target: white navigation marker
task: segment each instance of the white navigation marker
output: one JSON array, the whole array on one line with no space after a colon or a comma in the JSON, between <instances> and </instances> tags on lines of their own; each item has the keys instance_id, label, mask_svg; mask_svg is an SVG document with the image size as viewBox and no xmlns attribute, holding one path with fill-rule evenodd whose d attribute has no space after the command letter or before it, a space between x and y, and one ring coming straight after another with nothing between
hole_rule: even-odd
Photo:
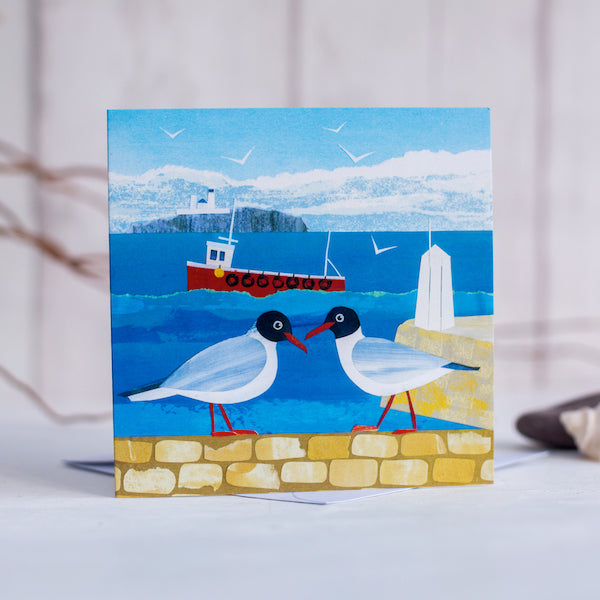
<instances>
[{"instance_id":1,"label":"white navigation marker","mask_svg":"<svg viewBox=\"0 0 600 600\"><path fill-rule=\"evenodd\" d=\"M451 266L451 260L449 255L436 245L431 246L431 229L429 225L429 249L421 258L418 286L417 303L415 317L415 326L425 329L439 331L454 327L454 311Z\"/></svg>"},{"instance_id":2,"label":"white navigation marker","mask_svg":"<svg viewBox=\"0 0 600 600\"><path fill-rule=\"evenodd\" d=\"M182 129L174 133L171 133L165 129L161 127L159 128L172 139L173 139L176 137L186 129Z\"/></svg>"}]
</instances>

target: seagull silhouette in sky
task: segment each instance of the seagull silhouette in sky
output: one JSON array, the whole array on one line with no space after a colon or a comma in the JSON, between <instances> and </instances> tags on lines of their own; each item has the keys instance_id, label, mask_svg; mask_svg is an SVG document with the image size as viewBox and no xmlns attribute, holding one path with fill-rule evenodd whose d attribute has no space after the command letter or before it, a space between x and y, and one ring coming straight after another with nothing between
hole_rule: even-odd
<instances>
[{"instance_id":1,"label":"seagull silhouette in sky","mask_svg":"<svg viewBox=\"0 0 600 600\"><path fill-rule=\"evenodd\" d=\"M393 246L384 248L378 248L374 239L372 235L371 238L373 245L375 253L375 255L378 255L384 252L397 248L397 246Z\"/></svg>"},{"instance_id":2,"label":"seagull silhouette in sky","mask_svg":"<svg viewBox=\"0 0 600 600\"><path fill-rule=\"evenodd\" d=\"M221 158L226 159L239 164L243 166L248 158L252 152L254 148L253 146L246 154L242 159L238 159L225 156L221 156Z\"/></svg>"},{"instance_id":3,"label":"seagull silhouette in sky","mask_svg":"<svg viewBox=\"0 0 600 600\"><path fill-rule=\"evenodd\" d=\"M325 127L321 127L325 130L330 131L335 133L339 133L340 130L345 126L347 122L344 122L336 129Z\"/></svg>"},{"instance_id":4,"label":"seagull silhouette in sky","mask_svg":"<svg viewBox=\"0 0 600 600\"><path fill-rule=\"evenodd\" d=\"M353 162L355 164L362 160L363 159L375 153L373 152L369 152L357 157L347 150L342 146L339 143L338 145L348 156Z\"/></svg>"},{"instance_id":5,"label":"seagull silhouette in sky","mask_svg":"<svg viewBox=\"0 0 600 600\"><path fill-rule=\"evenodd\" d=\"M159 128L172 139L173 139L176 137L186 129L182 129L174 133L171 133L165 129L161 127Z\"/></svg>"}]
</instances>

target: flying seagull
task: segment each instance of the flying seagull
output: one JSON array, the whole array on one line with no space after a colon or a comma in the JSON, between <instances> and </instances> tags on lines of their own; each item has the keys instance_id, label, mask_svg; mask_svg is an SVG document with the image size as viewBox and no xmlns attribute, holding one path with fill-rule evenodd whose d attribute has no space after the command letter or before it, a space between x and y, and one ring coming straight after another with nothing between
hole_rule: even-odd
<instances>
[{"instance_id":1,"label":"flying seagull","mask_svg":"<svg viewBox=\"0 0 600 600\"><path fill-rule=\"evenodd\" d=\"M172 139L173 139L176 137L186 129L182 129L174 133L171 133L165 129L161 127L159 128Z\"/></svg>"},{"instance_id":2,"label":"flying seagull","mask_svg":"<svg viewBox=\"0 0 600 600\"><path fill-rule=\"evenodd\" d=\"M369 152L357 157L355 156L339 144L338 145L349 157L353 162L355 164L362 160L363 159L373 154L375 152Z\"/></svg>"},{"instance_id":3,"label":"flying seagull","mask_svg":"<svg viewBox=\"0 0 600 600\"><path fill-rule=\"evenodd\" d=\"M345 126L347 122L344 122L336 129L325 127L321 127L325 130L330 131L335 133L339 133L340 130Z\"/></svg>"},{"instance_id":4,"label":"flying seagull","mask_svg":"<svg viewBox=\"0 0 600 600\"><path fill-rule=\"evenodd\" d=\"M393 246L379 249L377 246L375 241L372 235L371 236L372 242L374 247L375 255L378 255L389 250L391 250L397 248L397 246Z\"/></svg>"},{"instance_id":5,"label":"flying seagull","mask_svg":"<svg viewBox=\"0 0 600 600\"><path fill-rule=\"evenodd\" d=\"M221 158L229 160L239 164L243 166L251 153L253 153L252 152L254 148L253 146L246 154L242 159L238 159L225 156L221 156Z\"/></svg>"},{"instance_id":6,"label":"flying seagull","mask_svg":"<svg viewBox=\"0 0 600 600\"><path fill-rule=\"evenodd\" d=\"M269 311L259 316L255 324L246 334L221 341L201 351L181 365L163 381L122 393L132 401L152 401L179 395L210 404L211 436L226 436L244 434L257 434L252 430L234 429L222 405L245 402L261 395L271 387L277 374L278 362L276 347L278 342L287 341L306 352L306 347L293 336L291 324L285 315L277 311ZM224 431L215 431L214 404L218 406L228 429Z\"/></svg>"},{"instance_id":7,"label":"flying seagull","mask_svg":"<svg viewBox=\"0 0 600 600\"><path fill-rule=\"evenodd\" d=\"M323 324L306 334L305 340L327 330L331 330L335 337L336 348L341 365L349 379L361 389L369 394L377 396L390 396L385 408L376 426L355 425L352 431L378 431L396 396L406 392L411 416L412 428L393 431L394 435L417 430L416 418L409 390L422 386L456 370L465 371L477 371L480 367L471 367L458 363L385 339L364 336L357 313L348 307L337 307L329 311Z\"/></svg>"}]
</instances>

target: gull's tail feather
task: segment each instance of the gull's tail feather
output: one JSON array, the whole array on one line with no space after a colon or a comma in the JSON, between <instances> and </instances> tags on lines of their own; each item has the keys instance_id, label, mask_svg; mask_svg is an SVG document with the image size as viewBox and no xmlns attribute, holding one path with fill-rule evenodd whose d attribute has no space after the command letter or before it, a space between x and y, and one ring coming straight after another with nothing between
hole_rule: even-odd
<instances>
[{"instance_id":1,"label":"gull's tail feather","mask_svg":"<svg viewBox=\"0 0 600 600\"><path fill-rule=\"evenodd\" d=\"M443 368L452 369L452 370L456 370L475 371L480 369L480 367L472 367L453 362L443 365Z\"/></svg>"},{"instance_id":2,"label":"gull's tail feather","mask_svg":"<svg viewBox=\"0 0 600 600\"><path fill-rule=\"evenodd\" d=\"M164 398L173 395L173 391L169 388L162 388L160 387L164 380L161 381L120 393L119 395L123 397L127 397L132 401L139 401L154 400Z\"/></svg>"}]
</instances>

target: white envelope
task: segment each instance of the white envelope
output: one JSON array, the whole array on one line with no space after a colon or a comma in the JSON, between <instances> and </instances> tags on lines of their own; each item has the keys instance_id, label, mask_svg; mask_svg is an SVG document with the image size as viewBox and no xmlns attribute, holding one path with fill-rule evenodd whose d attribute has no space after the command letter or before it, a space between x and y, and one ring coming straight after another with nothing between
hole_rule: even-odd
<instances>
[{"instance_id":1,"label":"white envelope","mask_svg":"<svg viewBox=\"0 0 600 600\"><path fill-rule=\"evenodd\" d=\"M240 494L241 497L278 501L325 505L402 492L418 488L390 488L378 489L370 488L368 489L319 491L254 494ZM515 452L496 450L494 460L494 469L498 470L548 455L549 451L541 451ZM114 476L114 461L110 458L88 461L78 461L68 460L64 462L69 466L81 469Z\"/></svg>"}]
</instances>

